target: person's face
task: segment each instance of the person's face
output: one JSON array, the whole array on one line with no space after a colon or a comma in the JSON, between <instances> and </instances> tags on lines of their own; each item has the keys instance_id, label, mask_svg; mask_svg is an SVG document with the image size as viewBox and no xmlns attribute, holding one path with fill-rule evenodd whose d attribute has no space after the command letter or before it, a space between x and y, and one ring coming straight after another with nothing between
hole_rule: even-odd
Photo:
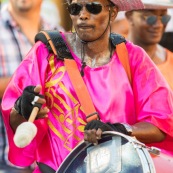
<instances>
[{"instance_id":1,"label":"person's face","mask_svg":"<svg viewBox=\"0 0 173 173\"><path fill-rule=\"evenodd\" d=\"M12 3L13 8L17 10L17 11L24 12L30 11L30 10L38 8L41 6L42 0L10 0L11 5Z\"/></svg>"},{"instance_id":2,"label":"person's face","mask_svg":"<svg viewBox=\"0 0 173 173\"><path fill-rule=\"evenodd\" d=\"M80 38L81 39L85 41L90 41L95 40L101 36L105 31L105 29L108 33L109 24L109 20L110 6L107 6L111 4L106 0L72 0L71 4L78 3L82 5L84 5L78 15L70 15L73 23L73 25L77 33ZM88 3L98 3L102 6L102 10L97 14L94 14L88 10L87 11L87 7L85 5ZM117 9L114 7L111 13L111 15L110 20L113 21L117 13ZM95 9L94 11L96 11Z\"/></svg>"},{"instance_id":3,"label":"person's face","mask_svg":"<svg viewBox=\"0 0 173 173\"><path fill-rule=\"evenodd\" d=\"M163 24L161 20L161 17L167 14L167 10L141 10L139 11L133 11L129 19L130 21L131 28L134 36L138 42L144 43L149 45L150 44L158 44L161 39L166 26L166 24ZM148 17L153 15L158 17L155 23L153 24L148 24L147 21Z\"/></svg>"}]
</instances>

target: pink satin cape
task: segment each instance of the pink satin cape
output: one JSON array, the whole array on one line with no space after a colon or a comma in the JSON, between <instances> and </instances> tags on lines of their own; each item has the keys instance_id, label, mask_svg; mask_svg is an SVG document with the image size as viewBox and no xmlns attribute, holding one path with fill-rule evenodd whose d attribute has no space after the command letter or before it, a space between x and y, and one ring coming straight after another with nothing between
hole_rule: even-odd
<instances>
[{"instance_id":1,"label":"pink satin cape","mask_svg":"<svg viewBox=\"0 0 173 173\"><path fill-rule=\"evenodd\" d=\"M59 166L72 149L83 139L83 132L86 121L85 115L72 86L62 60L58 60L52 55L48 55L48 51L44 44L38 41L28 54L16 71L5 92L2 103L3 116L8 135L9 145L9 160L14 164L20 166L27 166L35 161L44 163L57 170ZM152 144L173 154L173 99L171 90L161 74L154 64L142 49L127 41L127 46L132 75L132 87L129 82L125 71L118 59L115 51L110 62L102 67L92 68L86 66L84 69L84 80L88 89L96 109L98 112L102 121L114 123L119 122L125 122L132 124L142 121L150 122L158 127L166 133L167 137L165 141L160 143ZM10 127L9 120L10 111L13 106L15 101L21 94L24 88L29 85L38 85L39 83L42 87L42 94L44 94L50 111L47 119L35 120L34 124L38 127L38 132L31 144L24 148L17 148L13 141L14 133ZM81 60L73 53L75 59L79 68L81 68ZM35 173L41 173L36 167Z\"/></svg>"}]
</instances>

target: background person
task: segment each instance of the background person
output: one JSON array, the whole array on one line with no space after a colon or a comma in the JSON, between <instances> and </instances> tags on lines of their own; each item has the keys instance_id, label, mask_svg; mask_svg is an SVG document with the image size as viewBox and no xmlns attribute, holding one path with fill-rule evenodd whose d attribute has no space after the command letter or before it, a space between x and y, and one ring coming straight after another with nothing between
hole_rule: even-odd
<instances>
[{"instance_id":1,"label":"background person","mask_svg":"<svg viewBox=\"0 0 173 173\"><path fill-rule=\"evenodd\" d=\"M142 47L148 54L152 60L158 67L168 82L172 90L173 90L173 53L166 49L162 46L159 43L166 28L166 27L170 20L172 16L169 15L167 9L169 8L173 8L173 4L171 0L169 0L166 2L163 0L150 0L149 2L145 0L142 0L146 7L146 10L131 11L126 13L127 18L129 22L129 32L128 39L134 43Z\"/></svg>"},{"instance_id":2,"label":"background person","mask_svg":"<svg viewBox=\"0 0 173 173\"><path fill-rule=\"evenodd\" d=\"M0 39L0 84L1 82L0 89L0 99L2 99L3 94L6 87L12 75L25 56L34 44L34 40L35 34L42 29L59 29L61 28L50 23L52 22L47 22L44 18L40 16L40 11L42 3L42 0L31 0L27 1L15 0L10 0L7 4L3 6L0 15L0 32L1 30ZM3 123L2 117L0 114L0 169L6 169L9 173L15 170L7 165L12 165L8 161L7 155L8 149L5 133L5 129Z\"/></svg>"},{"instance_id":3,"label":"background person","mask_svg":"<svg viewBox=\"0 0 173 173\"><path fill-rule=\"evenodd\" d=\"M103 131L112 130L118 131L130 136L134 136L142 142L152 144L164 148L166 143L170 146L167 136L173 137L172 128L173 130L173 104L168 104L173 102L172 92L161 74L144 50L137 46L127 41L126 46L128 52L129 58L130 69L132 73L132 84L128 79L126 71L120 62L114 47L110 41L110 36L111 24L117 15L118 11L140 9L144 8L140 0L125 0L123 4L121 0L71 0L69 2L69 11L76 33L60 33L67 44L80 71L83 72L83 79L89 92L95 108L99 115L100 120L95 120L87 123L85 114L70 80L63 61L53 54L48 52L48 50L43 42L37 42L17 69L5 92L2 103L4 121L7 128L9 143L10 144L9 157L11 162L17 165L24 166L30 165L34 160L48 166L56 170L66 157L81 140L85 140L96 144ZM34 122L38 130L37 135L29 145L23 148L19 148L15 146L13 139L16 128L24 121L28 118L34 106L32 102L39 94L44 95L44 98L40 96L36 103L43 105L38 113L37 118ZM40 173L38 166L34 171ZM127 123L131 129L130 131L126 128Z\"/></svg>"}]
</instances>

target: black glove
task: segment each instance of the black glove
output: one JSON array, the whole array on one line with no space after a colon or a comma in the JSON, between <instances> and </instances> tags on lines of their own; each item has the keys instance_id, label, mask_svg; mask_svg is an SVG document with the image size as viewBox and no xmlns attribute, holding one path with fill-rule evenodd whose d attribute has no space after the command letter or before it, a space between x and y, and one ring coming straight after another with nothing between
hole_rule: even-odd
<instances>
[{"instance_id":1,"label":"black glove","mask_svg":"<svg viewBox=\"0 0 173 173\"><path fill-rule=\"evenodd\" d=\"M89 130L94 129L98 130L99 127L102 131L114 131L122 133L128 135L128 133L126 129L123 124L119 123L112 124L108 123L104 123L98 120L94 120L88 123L87 124L84 129L85 130Z\"/></svg>"},{"instance_id":2,"label":"black glove","mask_svg":"<svg viewBox=\"0 0 173 173\"><path fill-rule=\"evenodd\" d=\"M94 129L98 130L99 127L102 131L113 131L113 128L109 125L102 122L98 120L92 120L94 121L90 121L89 124L88 122L84 129L85 130L89 130Z\"/></svg>"},{"instance_id":3,"label":"black glove","mask_svg":"<svg viewBox=\"0 0 173 173\"><path fill-rule=\"evenodd\" d=\"M40 109L42 105L43 104L35 103L34 106L31 102L34 100L35 96L40 96L38 97L44 98L43 95L41 95L37 93L34 92L34 90L35 86L27 86L24 90L22 94L16 101L14 107L19 114L23 116L26 120L28 120L32 111L34 107L38 107Z\"/></svg>"}]
</instances>

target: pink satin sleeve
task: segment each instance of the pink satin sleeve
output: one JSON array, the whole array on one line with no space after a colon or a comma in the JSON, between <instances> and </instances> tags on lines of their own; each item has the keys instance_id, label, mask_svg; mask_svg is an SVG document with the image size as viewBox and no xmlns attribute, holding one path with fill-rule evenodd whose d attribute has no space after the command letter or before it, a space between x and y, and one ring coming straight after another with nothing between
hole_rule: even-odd
<instances>
[{"instance_id":1,"label":"pink satin sleeve","mask_svg":"<svg viewBox=\"0 0 173 173\"><path fill-rule=\"evenodd\" d=\"M14 134L14 133L10 126L9 121L11 108L13 107L14 103L16 100L21 94L23 90L26 86L31 85L35 86L39 84L44 86L45 70L47 69L45 69L47 65L47 61L46 57L48 54L47 50L44 45L39 46L42 43L36 43L36 44L31 50L26 57L14 74L7 88L2 101L2 106L4 121L5 123L8 136L9 144L9 159L12 163L17 165L20 166L27 166L34 162L36 157L36 149L40 144L40 143L43 139L47 131L48 126L47 125L47 121L46 119L38 120L35 121L35 125L37 126L38 132L35 138L32 142L31 144L24 148L20 148L16 147L13 140ZM40 59L39 59L35 56L41 56L46 58ZM43 87L42 92L43 93L44 92L44 88ZM39 74L38 71L42 71Z\"/></svg>"},{"instance_id":2,"label":"pink satin sleeve","mask_svg":"<svg viewBox=\"0 0 173 173\"><path fill-rule=\"evenodd\" d=\"M137 121L146 121L151 123L155 125L165 132L166 133L173 137L173 93L164 77L156 66L146 54L131 51L130 54L133 54L133 61L131 61L132 65L130 66L134 67L135 66L136 67L132 69L133 83L133 90L135 101L136 113L137 117Z\"/></svg>"},{"instance_id":3,"label":"pink satin sleeve","mask_svg":"<svg viewBox=\"0 0 173 173\"><path fill-rule=\"evenodd\" d=\"M149 146L154 146L160 148L162 152L173 156L173 146L172 148L173 140L173 93L169 85L166 80L157 67L145 53L139 52L134 49L131 52L128 46L130 58L131 67L133 82L133 87L132 85L134 95L135 107L137 119L137 122L144 121L148 122L153 124L161 130L166 133L166 138L163 142L155 143L150 144Z\"/></svg>"}]
</instances>

